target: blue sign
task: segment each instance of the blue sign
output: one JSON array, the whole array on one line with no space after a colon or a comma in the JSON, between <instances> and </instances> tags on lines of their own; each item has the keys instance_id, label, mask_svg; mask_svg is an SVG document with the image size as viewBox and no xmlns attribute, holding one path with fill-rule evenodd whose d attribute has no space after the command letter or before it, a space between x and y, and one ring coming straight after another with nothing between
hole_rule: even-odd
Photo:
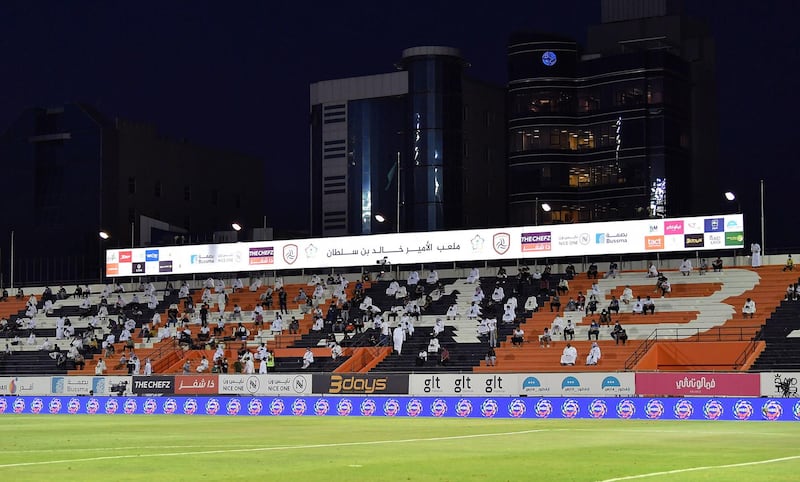
<instances>
[{"instance_id":1,"label":"blue sign","mask_svg":"<svg viewBox=\"0 0 800 482\"><path fill-rule=\"evenodd\" d=\"M0 397L0 414L178 415L279 416L359 416L418 417L563 419L567 418L600 419L772 421L800 421L800 399L733 398L616 398L594 397L515 398L509 397L486 398L468 397L255 397L230 397L226 396L196 397L170 396L152 397L25 396L21 397Z\"/></svg>"},{"instance_id":2,"label":"blue sign","mask_svg":"<svg viewBox=\"0 0 800 482\"><path fill-rule=\"evenodd\" d=\"M555 53L551 51L547 51L543 53L542 58L542 62L544 65L549 67L555 65L557 61L557 57Z\"/></svg>"},{"instance_id":3,"label":"blue sign","mask_svg":"<svg viewBox=\"0 0 800 482\"><path fill-rule=\"evenodd\" d=\"M145 255L146 262L155 262L159 261L159 250L157 249L150 249L146 250Z\"/></svg>"}]
</instances>

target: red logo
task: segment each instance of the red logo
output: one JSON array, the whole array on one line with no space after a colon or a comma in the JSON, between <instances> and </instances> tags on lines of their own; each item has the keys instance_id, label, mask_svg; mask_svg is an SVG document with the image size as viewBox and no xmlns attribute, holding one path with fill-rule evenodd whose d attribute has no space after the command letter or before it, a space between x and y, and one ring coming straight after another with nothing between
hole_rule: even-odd
<instances>
[{"instance_id":1,"label":"red logo","mask_svg":"<svg viewBox=\"0 0 800 482\"><path fill-rule=\"evenodd\" d=\"M119 262L122 263L128 263L132 262L132 252L130 251L120 251L119 256Z\"/></svg>"},{"instance_id":2,"label":"red logo","mask_svg":"<svg viewBox=\"0 0 800 482\"><path fill-rule=\"evenodd\" d=\"M500 255L504 255L510 248L510 244L511 238L510 234L506 233L496 233L493 237L493 241L492 245L495 252Z\"/></svg>"},{"instance_id":3,"label":"red logo","mask_svg":"<svg viewBox=\"0 0 800 482\"><path fill-rule=\"evenodd\" d=\"M297 260L298 256L298 249L297 245L293 244L288 244L283 247L283 258L286 263L291 265Z\"/></svg>"}]
</instances>

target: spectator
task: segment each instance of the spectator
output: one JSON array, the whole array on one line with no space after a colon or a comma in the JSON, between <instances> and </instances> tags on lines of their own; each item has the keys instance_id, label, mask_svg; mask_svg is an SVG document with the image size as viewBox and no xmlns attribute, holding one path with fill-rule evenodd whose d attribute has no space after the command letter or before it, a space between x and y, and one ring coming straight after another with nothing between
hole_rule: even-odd
<instances>
[{"instance_id":1,"label":"spectator","mask_svg":"<svg viewBox=\"0 0 800 482\"><path fill-rule=\"evenodd\" d=\"M564 340L567 340L568 335L571 341L572 340L574 339L574 325L573 325L571 320L567 320L567 324L564 328L563 333Z\"/></svg>"},{"instance_id":2,"label":"spectator","mask_svg":"<svg viewBox=\"0 0 800 482\"><path fill-rule=\"evenodd\" d=\"M493 346L490 346L485 357L485 359L487 366L496 366L496 355L495 350Z\"/></svg>"},{"instance_id":3,"label":"spectator","mask_svg":"<svg viewBox=\"0 0 800 482\"><path fill-rule=\"evenodd\" d=\"M512 346L521 346L524 342L524 332L521 327L517 325L514 330L512 334Z\"/></svg>"},{"instance_id":4,"label":"spectator","mask_svg":"<svg viewBox=\"0 0 800 482\"><path fill-rule=\"evenodd\" d=\"M103 375L106 369L106 365L104 360L102 359L104 358L100 358L95 368L95 375Z\"/></svg>"},{"instance_id":5,"label":"spectator","mask_svg":"<svg viewBox=\"0 0 800 482\"><path fill-rule=\"evenodd\" d=\"M624 328L620 324L618 320L611 331L611 337L615 340L615 344L619 345L620 340L624 346L628 338L627 334Z\"/></svg>"},{"instance_id":6,"label":"spectator","mask_svg":"<svg viewBox=\"0 0 800 482\"><path fill-rule=\"evenodd\" d=\"M631 288L630 285L626 285L625 289L624 289L620 299L623 303L627 305L628 304L633 300L633 293Z\"/></svg>"},{"instance_id":7,"label":"spectator","mask_svg":"<svg viewBox=\"0 0 800 482\"><path fill-rule=\"evenodd\" d=\"M593 335L594 335L596 341L599 338L600 326L597 321L593 319L591 322L588 332L588 338L590 341Z\"/></svg>"},{"instance_id":8,"label":"spectator","mask_svg":"<svg viewBox=\"0 0 800 482\"><path fill-rule=\"evenodd\" d=\"M641 297L637 297L637 299L634 303L632 307L632 313L635 314L643 314L644 306L643 301L642 303Z\"/></svg>"},{"instance_id":9,"label":"spectator","mask_svg":"<svg viewBox=\"0 0 800 482\"><path fill-rule=\"evenodd\" d=\"M700 259L699 269L698 271L701 276L706 274L708 268L708 264L705 258Z\"/></svg>"},{"instance_id":10,"label":"spectator","mask_svg":"<svg viewBox=\"0 0 800 482\"><path fill-rule=\"evenodd\" d=\"M722 272L723 264L723 262L720 257L717 257L712 263L712 268L714 272Z\"/></svg>"},{"instance_id":11,"label":"spectator","mask_svg":"<svg viewBox=\"0 0 800 482\"><path fill-rule=\"evenodd\" d=\"M445 366L449 364L450 358L449 350L445 347L442 347L440 355L440 365Z\"/></svg>"},{"instance_id":12,"label":"spectator","mask_svg":"<svg viewBox=\"0 0 800 482\"><path fill-rule=\"evenodd\" d=\"M783 271L793 271L793 260L791 254L789 254L786 261L785 265L782 270Z\"/></svg>"},{"instance_id":13,"label":"spectator","mask_svg":"<svg viewBox=\"0 0 800 482\"><path fill-rule=\"evenodd\" d=\"M592 262L589 267L587 271L587 278L590 279L597 279L598 275L598 268L596 264L597 263Z\"/></svg>"},{"instance_id":14,"label":"spectator","mask_svg":"<svg viewBox=\"0 0 800 482\"><path fill-rule=\"evenodd\" d=\"M427 351L423 349L419 352L417 357L415 361L416 366L423 366L426 364L427 360Z\"/></svg>"},{"instance_id":15,"label":"spectator","mask_svg":"<svg viewBox=\"0 0 800 482\"><path fill-rule=\"evenodd\" d=\"M600 319L599 323L600 325L609 326L611 321L611 316L610 312L606 309L603 309L600 313Z\"/></svg>"},{"instance_id":16,"label":"spectator","mask_svg":"<svg viewBox=\"0 0 800 482\"><path fill-rule=\"evenodd\" d=\"M568 342L562 353L560 362L562 366L574 366L577 359L578 354L576 348L572 346Z\"/></svg>"},{"instance_id":17,"label":"spectator","mask_svg":"<svg viewBox=\"0 0 800 482\"><path fill-rule=\"evenodd\" d=\"M552 313L555 307L555 312L559 312L561 306L560 299L559 295L555 294L552 298L550 302L550 310Z\"/></svg>"},{"instance_id":18,"label":"spectator","mask_svg":"<svg viewBox=\"0 0 800 482\"><path fill-rule=\"evenodd\" d=\"M745 318L749 316L752 320L756 311L756 306L755 302L751 298L747 298L742 310L743 316Z\"/></svg>"},{"instance_id":19,"label":"spectator","mask_svg":"<svg viewBox=\"0 0 800 482\"><path fill-rule=\"evenodd\" d=\"M612 296L612 298L609 304L608 309L609 312L614 312L618 315L620 310L619 300L614 296Z\"/></svg>"},{"instance_id":20,"label":"spectator","mask_svg":"<svg viewBox=\"0 0 800 482\"><path fill-rule=\"evenodd\" d=\"M545 326L543 333L540 338L540 345L541 347L545 347L545 346L549 348L552 340L549 328Z\"/></svg>"},{"instance_id":21,"label":"spectator","mask_svg":"<svg viewBox=\"0 0 800 482\"><path fill-rule=\"evenodd\" d=\"M655 306L653 301L651 300L650 296L647 296L645 300L643 302L643 314L646 315L648 311L652 314L654 314L654 312Z\"/></svg>"},{"instance_id":22,"label":"spectator","mask_svg":"<svg viewBox=\"0 0 800 482\"><path fill-rule=\"evenodd\" d=\"M589 353L586 359L586 365L597 365L601 357L601 352L599 347L597 343L593 342Z\"/></svg>"},{"instance_id":23,"label":"spectator","mask_svg":"<svg viewBox=\"0 0 800 482\"><path fill-rule=\"evenodd\" d=\"M684 258L679 268L679 270L683 276L688 276L690 275L693 268L691 261L687 258Z\"/></svg>"}]
</instances>

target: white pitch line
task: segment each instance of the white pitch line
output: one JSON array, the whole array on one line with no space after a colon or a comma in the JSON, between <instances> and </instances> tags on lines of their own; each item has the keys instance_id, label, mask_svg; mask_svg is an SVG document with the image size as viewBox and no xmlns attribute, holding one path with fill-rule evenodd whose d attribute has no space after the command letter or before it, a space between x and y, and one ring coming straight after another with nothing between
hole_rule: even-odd
<instances>
[{"instance_id":1,"label":"white pitch line","mask_svg":"<svg viewBox=\"0 0 800 482\"><path fill-rule=\"evenodd\" d=\"M4 468L45 465L81 462L89 462L105 460L114 460L149 457L165 457L235 453L277 451L304 449L326 448L356 446L409 443L454 440L489 437L510 436L544 432L559 431L558 429L534 429L521 431L465 435L457 436L387 440L304 445L264 447L220 450L210 450L190 452L156 453L132 454L56 460L0 464L0 469Z\"/></svg>"},{"instance_id":2,"label":"white pitch line","mask_svg":"<svg viewBox=\"0 0 800 482\"><path fill-rule=\"evenodd\" d=\"M655 472L607 479L600 481L601 482L613 482L659 476L706 470L732 468L766 464L786 461L791 460L800 459L800 455L792 456L758 461L730 464L711 466L704 466L672 470L668 471Z\"/></svg>"},{"instance_id":3,"label":"white pitch line","mask_svg":"<svg viewBox=\"0 0 800 482\"><path fill-rule=\"evenodd\" d=\"M180 445L154 446L106 447L94 447L72 448L39 449L19 450L3 450L2 453L39 453L62 452L87 451L108 451L152 449L166 449L189 448L231 447L260 447L259 445L253 444L227 444L221 445L216 444L212 445Z\"/></svg>"}]
</instances>

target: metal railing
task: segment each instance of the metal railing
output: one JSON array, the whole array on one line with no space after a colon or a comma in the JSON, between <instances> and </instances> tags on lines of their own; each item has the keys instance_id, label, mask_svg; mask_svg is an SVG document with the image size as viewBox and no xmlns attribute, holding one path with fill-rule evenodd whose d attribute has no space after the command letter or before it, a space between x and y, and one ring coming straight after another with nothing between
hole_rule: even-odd
<instances>
[{"instance_id":1,"label":"metal railing","mask_svg":"<svg viewBox=\"0 0 800 482\"><path fill-rule=\"evenodd\" d=\"M736 371L743 366L749 358L755 352L758 345L758 342L762 340L762 331L760 330L743 351L737 358L734 363L733 367ZM762 327L763 330L763 324Z\"/></svg>"},{"instance_id":2,"label":"metal railing","mask_svg":"<svg viewBox=\"0 0 800 482\"><path fill-rule=\"evenodd\" d=\"M755 346L758 336L752 334L760 332L761 325L746 326L703 328L680 327L676 328L657 328L646 338L641 343L626 361L625 366L626 371L633 369L655 343L659 341L698 342L741 341L750 341L752 346L750 353L755 350ZM743 353L739 358L750 356Z\"/></svg>"}]
</instances>

